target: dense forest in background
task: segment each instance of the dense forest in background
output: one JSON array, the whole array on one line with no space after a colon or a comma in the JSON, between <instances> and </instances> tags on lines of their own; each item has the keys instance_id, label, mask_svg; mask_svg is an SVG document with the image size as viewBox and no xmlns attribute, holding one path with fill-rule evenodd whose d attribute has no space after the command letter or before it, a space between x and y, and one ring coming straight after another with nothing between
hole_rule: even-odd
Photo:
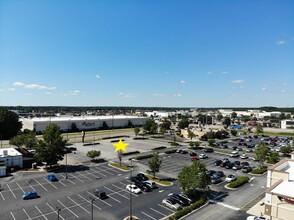
<instances>
[{"instance_id":1,"label":"dense forest in background","mask_svg":"<svg viewBox=\"0 0 294 220\"><path fill-rule=\"evenodd\" d=\"M46 112L57 113L68 112L66 113L73 112L99 111L105 112L120 113L122 114L126 112L133 111L168 111L185 110L196 109L205 111L206 110L230 109L232 109L235 111L258 110L266 111L270 112L274 111L283 112L290 112L294 115L294 107L274 107L270 106L255 108L257 107L218 107L212 108L198 107L189 107L191 108L185 107L181 108L181 107L136 107L121 106L2 106L1 108L9 110L18 110L22 112Z\"/></svg>"}]
</instances>

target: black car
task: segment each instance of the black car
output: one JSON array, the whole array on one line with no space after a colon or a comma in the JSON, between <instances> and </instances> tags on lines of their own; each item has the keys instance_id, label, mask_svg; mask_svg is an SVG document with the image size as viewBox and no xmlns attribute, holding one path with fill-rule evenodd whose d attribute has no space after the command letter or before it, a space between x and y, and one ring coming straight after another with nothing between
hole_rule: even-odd
<instances>
[{"instance_id":1,"label":"black car","mask_svg":"<svg viewBox=\"0 0 294 220\"><path fill-rule=\"evenodd\" d=\"M172 193L170 195L169 193L169 198L173 199L174 200L178 203L183 206L187 206L190 205L190 201L183 197L178 194Z\"/></svg>"},{"instance_id":2,"label":"black car","mask_svg":"<svg viewBox=\"0 0 294 220\"><path fill-rule=\"evenodd\" d=\"M140 173L138 174L137 175L137 179L141 181L145 181L150 179L145 175L146 174Z\"/></svg>"},{"instance_id":3,"label":"black car","mask_svg":"<svg viewBox=\"0 0 294 220\"><path fill-rule=\"evenodd\" d=\"M237 146L233 146L232 148L233 150L237 150L238 147Z\"/></svg>"},{"instance_id":4,"label":"black car","mask_svg":"<svg viewBox=\"0 0 294 220\"><path fill-rule=\"evenodd\" d=\"M222 179L218 176L212 176L211 179L211 183L216 184L220 183L221 181L222 183Z\"/></svg>"},{"instance_id":5,"label":"black car","mask_svg":"<svg viewBox=\"0 0 294 220\"><path fill-rule=\"evenodd\" d=\"M216 176L223 177L224 176L224 172L222 171L216 171L213 175L213 176L218 175Z\"/></svg>"},{"instance_id":6,"label":"black car","mask_svg":"<svg viewBox=\"0 0 294 220\"><path fill-rule=\"evenodd\" d=\"M197 153L193 152L190 152L190 156L197 156Z\"/></svg>"},{"instance_id":7,"label":"black car","mask_svg":"<svg viewBox=\"0 0 294 220\"><path fill-rule=\"evenodd\" d=\"M102 199L102 200L107 198L107 196L105 192L104 191L97 188L96 188L94 192L94 195L100 199Z\"/></svg>"},{"instance_id":8,"label":"black car","mask_svg":"<svg viewBox=\"0 0 294 220\"><path fill-rule=\"evenodd\" d=\"M152 191L151 187L146 184L147 183L142 182L138 182L134 184L143 191L145 192L149 192Z\"/></svg>"},{"instance_id":9,"label":"black car","mask_svg":"<svg viewBox=\"0 0 294 220\"><path fill-rule=\"evenodd\" d=\"M217 171L213 170L208 170L207 169L206 174L211 176Z\"/></svg>"},{"instance_id":10,"label":"black car","mask_svg":"<svg viewBox=\"0 0 294 220\"><path fill-rule=\"evenodd\" d=\"M233 166L233 164L231 162L227 162L224 167L227 169L231 169Z\"/></svg>"},{"instance_id":11,"label":"black car","mask_svg":"<svg viewBox=\"0 0 294 220\"><path fill-rule=\"evenodd\" d=\"M222 146L224 149L228 148L228 145L227 144L223 144Z\"/></svg>"},{"instance_id":12,"label":"black car","mask_svg":"<svg viewBox=\"0 0 294 220\"><path fill-rule=\"evenodd\" d=\"M132 176L134 177L130 177L130 180L135 184L140 183L138 182L142 182L142 180L141 180L136 176Z\"/></svg>"},{"instance_id":13,"label":"black car","mask_svg":"<svg viewBox=\"0 0 294 220\"><path fill-rule=\"evenodd\" d=\"M220 160L216 160L215 162L214 160L214 165L217 166L218 166L223 162Z\"/></svg>"},{"instance_id":14,"label":"black car","mask_svg":"<svg viewBox=\"0 0 294 220\"><path fill-rule=\"evenodd\" d=\"M185 150L183 150L179 153L183 154L187 154L189 152Z\"/></svg>"},{"instance_id":15,"label":"black car","mask_svg":"<svg viewBox=\"0 0 294 220\"><path fill-rule=\"evenodd\" d=\"M244 166L242 169L243 174L244 173L247 173L251 171L253 169L249 166Z\"/></svg>"},{"instance_id":16,"label":"black car","mask_svg":"<svg viewBox=\"0 0 294 220\"><path fill-rule=\"evenodd\" d=\"M213 148L206 148L205 147L204 152L209 153L214 152Z\"/></svg>"}]
</instances>

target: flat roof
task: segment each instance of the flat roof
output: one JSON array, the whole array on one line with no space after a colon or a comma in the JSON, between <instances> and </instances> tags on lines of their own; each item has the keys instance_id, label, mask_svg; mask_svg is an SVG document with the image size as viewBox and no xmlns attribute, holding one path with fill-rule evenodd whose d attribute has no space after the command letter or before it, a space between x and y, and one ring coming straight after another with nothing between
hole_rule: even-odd
<instances>
[{"instance_id":1,"label":"flat roof","mask_svg":"<svg viewBox=\"0 0 294 220\"><path fill-rule=\"evenodd\" d=\"M84 116L76 117L78 116L68 117L45 117L27 118L21 118L21 120L24 120L36 122L41 122L52 121L50 122L59 121L77 121L92 120L96 120L117 119L125 119L123 118L132 119L139 118L144 119L149 117L135 116L117 115L111 116L113 115L109 115L107 116Z\"/></svg>"},{"instance_id":2,"label":"flat roof","mask_svg":"<svg viewBox=\"0 0 294 220\"><path fill-rule=\"evenodd\" d=\"M3 157L10 156L21 156L22 154L14 148L1 148L0 151L0 158ZM6 150L7 154L6 156L4 154L4 153Z\"/></svg>"},{"instance_id":3,"label":"flat roof","mask_svg":"<svg viewBox=\"0 0 294 220\"><path fill-rule=\"evenodd\" d=\"M271 191L272 193L282 195L286 197L290 197L294 198L294 182L282 181L284 182L282 182L273 189Z\"/></svg>"}]
</instances>

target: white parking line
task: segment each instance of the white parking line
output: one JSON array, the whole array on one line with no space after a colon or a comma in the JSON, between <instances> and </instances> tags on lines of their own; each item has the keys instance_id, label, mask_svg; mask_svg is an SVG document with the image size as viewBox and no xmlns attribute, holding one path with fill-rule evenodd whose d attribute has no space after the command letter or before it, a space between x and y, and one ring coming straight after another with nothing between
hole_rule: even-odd
<instances>
[{"instance_id":1,"label":"white parking line","mask_svg":"<svg viewBox=\"0 0 294 220\"><path fill-rule=\"evenodd\" d=\"M172 210L160 204L158 204L159 206L167 210L172 211Z\"/></svg>"},{"instance_id":2,"label":"white parking line","mask_svg":"<svg viewBox=\"0 0 294 220\"><path fill-rule=\"evenodd\" d=\"M105 177L107 177L107 175L101 173L101 172L94 170L92 171L95 173L97 173Z\"/></svg>"},{"instance_id":3,"label":"white parking line","mask_svg":"<svg viewBox=\"0 0 294 220\"><path fill-rule=\"evenodd\" d=\"M35 207L40 213L44 218L48 220L46 216L42 213L36 205L35 206Z\"/></svg>"},{"instance_id":4,"label":"white parking line","mask_svg":"<svg viewBox=\"0 0 294 220\"><path fill-rule=\"evenodd\" d=\"M92 176L96 178L95 179L99 178L101 177L96 176L88 171L85 171L87 174Z\"/></svg>"},{"instance_id":5,"label":"white parking line","mask_svg":"<svg viewBox=\"0 0 294 220\"><path fill-rule=\"evenodd\" d=\"M13 219L16 220L16 219L12 212L10 210L10 213Z\"/></svg>"},{"instance_id":6,"label":"white parking line","mask_svg":"<svg viewBox=\"0 0 294 220\"><path fill-rule=\"evenodd\" d=\"M14 194L12 195L16 198L15 194L13 192L7 183L7 186L12 194Z\"/></svg>"},{"instance_id":7,"label":"white parking line","mask_svg":"<svg viewBox=\"0 0 294 220\"><path fill-rule=\"evenodd\" d=\"M53 206L50 206L46 201L46 203L51 209L51 210L57 214L59 213L51 207ZM64 220L65 220L61 215L60 213L59 216Z\"/></svg>"},{"instance_id":8,"label":"white parking line","mask_svg":"<svg viewBox=\"0 0 294 220\"><path fill-rule=\"evenodd\" d=\"M111 196L113 194L118 194L119 195L117 192L113 191L107 187L104 186L105 188L113 192L113 193L107 195L110 197L110 198L120 203L122 202L116 199Z\"/></svg>"},{"instance_id":9,"label":"white parking line","mask_svg":"<svg viewBox=\"0 0 294 220\"><path fill-rule=\"evenodd\" d=\"M108 206L112 206L112 205L101 199L96 196L88 191L87 192L87 193L93 196L99 200L100 201L108 205Z\"/></svg>"},{"instance_id":10,"label":"white parking line","mask_svg":"<svg viewBox=\"0 0 294 220\"><path fill-rule=\"evenodd\" d=\"M81 208L89 214L91 213L86 209L80 205L72 199L69 197L68 197L71 201Z\"/></svg>"},{"instance_id":11,"label":"white parking line","mask_svg":"<svg viewBox=\"0 0 294 220\"><path fill-rule=\"evenodd\" d=\"M0 192L1 197L2 197L3 201L5 201L5 199L3 195L2 194L2 192Z\"/></svg>"},{"instance_id":12,"label":"white parking line","mask_svg":"<svg viewBox=\"0 0 294 220\"><path fill-rule=\"evenodd\" d=\"M241 209L240 208L226 204L222 202L217 202L216 204L220 205L227 208L237 211Z\"/></svg>"},{"instance_id":13,"label":"white parking line","mask_svg":"<svg viewBox=\"0 0 294 220\"><path fill-rule=\"evenodd\" d=\"M49 180L44 177L42 178L46 180L46 182L47 182L52 185L56 190L58 188L52 184Z\"/></svg>"},{"instance_id":14,"label":"white parking line","mask_svg":"<svg viewBox=\"0 0 294 220\"><path fill-rule=\"evenodd\" d=\"M111 175L115 175L112 173L107 171L107 169L102 169L98 167L96 168L98 168L102 171L99 172L104 172L110 174Z\"/></svg>"},{"instance_id":15,"label":"white parking line","mask_svg":"<svg viewBox=\"0 0 294 220\"><path fill-rule=\"evenodd\" d=\"M112 183L113 186L125 192L129 193L130 192L125 189L119 187L113 184ZM138 195L134 193L132 194L136 197L138 197Z\"/></svg>"},{"instance_id":16,"label":"white parking line","mask_svg":"<svg viewBox=\"0 0 294 220\"><path fill-rule=\"evenodd\" d=\"M156 220L156 219L142 211L140 212L151 219Z\"/></svg>"},{"instance_id":17,"label":"white parking line","mask_svg":"<svg viewBox=\"0 0 294 220\"><path fill-rule=\"evenodd\" d=\"M77 215L67 207L61 202L58 200L57 200L63 207L69 211L78 218L80 217Z\"/></svg>"},{"instance_id":18,"label":"white parking line","mask_svg":"<svg viewBox=\"0 0 294 220\"><path fill-rule=\"evenodd\" d=\"M77 194L77 195L87 202L90 203L92 203L92 202L88 200L79 194ZM99 209L99 210L103 210L102 209L93 203L94 208L95 207Z\"/></svg>"},{"instance_id":19,"label":"white parking line","mask_svg":"<svg viewBox=\"0 0 294 220\"><path fill-rule=\"evenodd\" d=\"M92 180L92 179L86 176L80 172L77 172L78 174L83 176L87 179L90 180Z\"/></svg>"},{"instance_id":20,"label":"white parking line","mask_svg":"<svg viewBox=\"0 0 294 220\"><path fill-rule=\"evenodd\" d=\"M79 181L84 183L84 181L73 175L68 173L68 176L70 176L78 180Z\"/></svg>"},{"instance_id":21,"label":"white parking line","mask_svg":"<svg viewBox=\"0 0 294 220\"><path fill-rule=\"evenodd\" d=\"M49 191L42 185L41 184L41 183L36 180L38 179L35 179L36 182L44 189L46 190L44 191Z\"/></svg>"},{"instance_id":22,"label":"white parking line","mask_svg":"<svg viewBox=\"0 0 294 220\"><path fill-rule=\"evenodd\" d=\"M34 190L32 191L36 191L31 184L27 181L26 182L28 185L29 186Z\"/></svg>"},{"instance_id":23,"label":"white parking line","mask_svg":"<svg viewBox=\"0 0 294 220\"><path fill-rule=\"evenodd\" d=\"M23 209L24 213L27 215L28 219L31 219L27 212L26 212L24 208Z\"/></svg>"},{"instance_id":24,"label":"white parking line","mask_svg":"<svg viewBox=\"0 0 294 220\"><path fill-rule=\"evenodd\" d=\"M164 216L166 215L150 207L151 210L163 216Z\"/></svg>"},{"instance_id":25,"label":"white parking line","mask_svg":"<svg viewBox=\"0 0 294 220\"><path fill-rule=\"evenodd\" d=\"M25 194L25 192L18 183L19 182L16 182L17 186L21 189L24 194Z\"/></svg>"},{"instance_id":26,"label":"white parking line","mask_svg":"<svg viewBox=\"0 0 294 220\"><path fill-rule=\"evenodd\" d=\"M63 178L64 182L66 180L70 182L75 185L77 183L75 183L69 179L65 179L65 176L61 174L60 174L64 179ZM59 180L59 182L60 182L60 181Z\"/></svg>"}]
</instances>

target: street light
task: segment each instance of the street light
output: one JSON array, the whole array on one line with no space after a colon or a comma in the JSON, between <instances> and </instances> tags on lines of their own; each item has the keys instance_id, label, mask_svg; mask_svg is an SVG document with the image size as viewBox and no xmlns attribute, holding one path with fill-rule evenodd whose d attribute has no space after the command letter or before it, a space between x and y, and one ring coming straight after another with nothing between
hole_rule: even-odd
<instances>
[{"instance_id":1,"label":"street light","mask_svg":"<svg viewBox=\"0 0 294 220\"><path fill-rule=\"evenodd\" d=\"M59 213L61 210L58 206L56 207L57 209L58 220L59 220L60 214Z\"/></svg>"},{"instance_id":2,"label":"street light","mask_svg":"<svg viewBox=\"0 0 294 220\"><path fill-rule=\"evenodd\" d=\"M129 210L130 216L130 220L132 220L132 192L130 189L130 205ZM130 167L131 167L130 174L130 184L132 184L132 179L131 181L132 173L132 159L130 159L131 164Z\"/></svg>"},{"instance_id":3,"label":"street light","mask_svg":"<svg viewBox=\"0 0 294 220\"><path fill-rule=\"evenodd\" d=\"M94 198L90 197L91 201L91 220L93 220L93 204L95 200Z\"/></svg>"}]
</instances>

